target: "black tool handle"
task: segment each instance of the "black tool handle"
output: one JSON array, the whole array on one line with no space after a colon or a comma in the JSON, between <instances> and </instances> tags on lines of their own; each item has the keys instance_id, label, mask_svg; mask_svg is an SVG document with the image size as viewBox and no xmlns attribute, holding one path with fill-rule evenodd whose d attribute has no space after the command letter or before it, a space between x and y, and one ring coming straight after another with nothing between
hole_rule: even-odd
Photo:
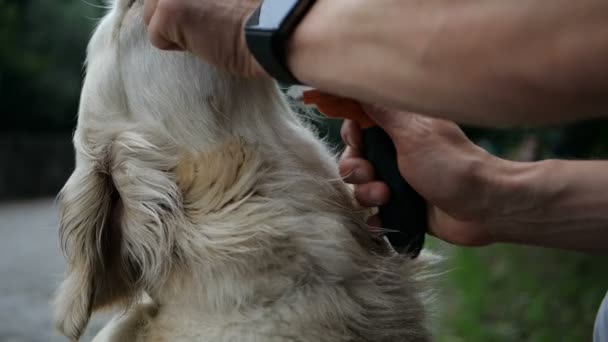
<instances>
[{"instance_id":1,"label":"black tool handle","mask_svg":"<svg viewBox=\"0 0 608 342\"><path fill-rule=\"evenodd\" d=\"M379 214L383 227L395 232L387 232L386 236L395 249L400 253L407 253L414 258L419 255L424 245L426 233L428 229L427 211L426 202L405 180L399 172L396 149L391 139L385 131L379 127L374 127L363 130L364 155L371 162L375 169L377 179L386 183L391 190L391 198L389 203L379 208Z\"/></svg>"}]
</instances>

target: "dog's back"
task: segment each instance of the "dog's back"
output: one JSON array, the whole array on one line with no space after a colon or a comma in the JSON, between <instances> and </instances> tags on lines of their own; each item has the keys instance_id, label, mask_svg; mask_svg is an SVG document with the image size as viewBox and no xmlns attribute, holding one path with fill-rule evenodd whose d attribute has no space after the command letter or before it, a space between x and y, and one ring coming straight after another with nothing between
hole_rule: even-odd
<instances>
[{"instance_id":1,"label":"dog's back","mask_svg":"<svg viewBox=\"0 0 608 342\"><path fill-rule=\"evenodd\" d=\"M147 41L142 16L142 3L117 0L93 37L89 49L88 73L83 90L78 127L74 139L78 166L59 197L62 208L61 235L71 267L56 299L58 329L75 341L81 336L91 314L98 309L117 306L128 310L103 330L95 341L428 341L418 273L424 264L393 253L384 241L365 229L366 212L355 205L350 190L339 178L334 157L295 116L271 81L239 80L213 69L186 53L155 51Z\"/></svg>"}]
</instances>

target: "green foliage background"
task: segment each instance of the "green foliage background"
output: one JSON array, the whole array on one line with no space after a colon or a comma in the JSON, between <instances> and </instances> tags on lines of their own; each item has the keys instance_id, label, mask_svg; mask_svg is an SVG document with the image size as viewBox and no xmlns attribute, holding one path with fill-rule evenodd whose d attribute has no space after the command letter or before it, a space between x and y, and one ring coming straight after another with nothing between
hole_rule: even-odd
<instances>
[{"instance_id":1,"label":"green foliage background","mask_svg":"<svg viewBox=\"0 0 608 342\"><path fill-rule=\"evenodd\" d=\"M100 10L81 1L67 0L0 0L0 111L3 115L2 131L53 132L70 131L74 125L87 41L95 21L91 18L99 17Z\"/></svg>"},{"instance_id":2,"label":"green foliage background","mask_svg":"<svg viewBox=\"0 0 608 342\"><path fill-rule=\"evenodd\" d=\"M608 287L607 258L559 251L509 246L498 246L476 249L468 249L453 247L437 241L431 241L430 246L448 257L443 267L446 271L439 279L440 296L436 328L438 341L589 341L597 308ZM0 0L0 112L3 118L0 128L0 134L19 135L61 133L69 134L74 128L87 41L96 20L101 14L100 9L79 0ZM509 158L515 158L524 141L532 139L537 143L534 158L600 158L608 156L608 124L603 121L590 121L570 125L540 129L489 130L465 127L470 137L493 153ZM319 125L319 130L332 144L339 146L339 122L327 121Z\"/></svg>"}]
</instances>

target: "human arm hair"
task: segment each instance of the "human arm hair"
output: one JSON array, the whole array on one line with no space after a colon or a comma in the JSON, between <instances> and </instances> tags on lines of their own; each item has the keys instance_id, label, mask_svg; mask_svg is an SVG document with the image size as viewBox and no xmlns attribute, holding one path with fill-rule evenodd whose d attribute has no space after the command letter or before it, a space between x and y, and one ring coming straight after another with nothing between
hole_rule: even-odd
<instances>
[{"instance_id":1,"label":"human arm hair","mask_svg":"<svg viewBox=\"0 0 608 342\"><path fill-rule=\"evenodd\" d=\"M295 32L289 45L288 64L296 76L304 82L327 92L399 109L416 112L470 124L497 126L544 124L570 121L608 114L608 2L601 0L531 0L526 2L497 0L428 0L424 1L402 0L317 0L311 11Z\"/></svg>"},{"instance_id":2,"label":"human arm hair","mask_svg":"<svg viewBox=\"0 0 608 342\"><path fill-rule=\"evenodd\" d=\"M420 115L373 107L365 107L390 136L395 144L400 173L427 202L430 233L447 242L463 246L482 246L495 243L509 243L594 252L608 253L608 161L585 161L551 160L532 162L511 161L492 155L469 140L459 127L452 122ZM390 200L390 189L375 178L374 166L361 154L363 142L361 129L352 121L346 120L340 133L348 147L341 160L340 171L346 182L355 184L355 196L360 204L371 207L382 206ZM369 224L382 227L382 223L375 217Z\"/></svg>"},{"instance_id":3,"label":"human arm hair","mask_svg":"<svg viewBox=\"0 0 608 342\"><path fill-rule=\"evenodd\" d=\"M501 206L501 213L492 218L493 225L491 232L495 241L592 252L608 253L608 161L582 161L549 160L533 163L521 163L507 162L511 166L506 165L500 182L508 195L502 198L507 199Z\"/></svg>"}]
</instances>

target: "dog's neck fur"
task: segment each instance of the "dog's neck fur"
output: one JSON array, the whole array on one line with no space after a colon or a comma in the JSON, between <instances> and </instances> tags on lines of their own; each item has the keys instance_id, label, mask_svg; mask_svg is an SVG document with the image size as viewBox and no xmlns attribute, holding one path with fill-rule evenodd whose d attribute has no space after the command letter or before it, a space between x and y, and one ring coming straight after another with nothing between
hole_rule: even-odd
<instances>
[{"instance_id":1,"label":"dog's neck fur","mask_svg":"<svg viewBox=\"0 0 608 342\"><path fill-rule=\"evenodd\" d=\"M139 0L129 11L120 0L101 23L90 44L87 76L83 89L78 126L74 139L77 168L60 194L62 239L71 268L57 298L58 329L73 339L79 339L93 310L112 305L129 306L145 293L153 300L147 307L135 306L128 315L109 326L98 341L423 341L427 339L418 287L411 274L418 265L392 253L384 241L366 231L366 213L355 205L349 188L339 179L334 156L293 113L272 81L241 80L215 70L187 53L157 51L147 42Z\"/></svg>"}]
</instances>

